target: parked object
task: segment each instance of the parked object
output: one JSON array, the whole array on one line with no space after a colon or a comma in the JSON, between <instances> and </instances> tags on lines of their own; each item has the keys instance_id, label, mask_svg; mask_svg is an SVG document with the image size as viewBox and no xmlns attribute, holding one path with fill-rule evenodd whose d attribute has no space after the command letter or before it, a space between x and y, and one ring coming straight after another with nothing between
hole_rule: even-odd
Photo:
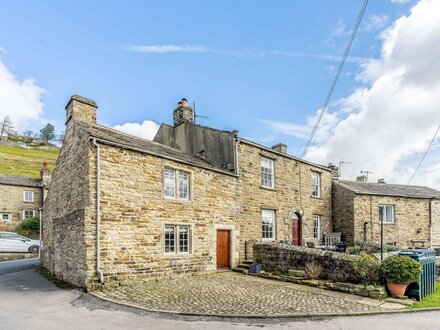
<instances>
[{"instance_id":1,"label":"parked object","mask_svg":"<svg viewBox=\"0 0 440 330\"><path fill-rule=\"evenodd\" d=\"M418 300L421 300L435 291L436 279L436 273L435 252L431 249L415 249L411 250L404 250L399 253L399 256L406 256L416 261L420 264L422 268L422 272L419 276L418 281L409 285L406 291L407 296L412 297Z\"/></svg>"},{"instance_id":2,"label":"parked object","mask_svg":"<svg viewBox=\"0 0 440 330\"><path fill-rule=\"evenodd\" d=\"M390 293L392 297L404 295L406 289L409 284L418 281L420 275L422 271L422 267L419 263L408 256L402 255L389 257L382 264L382 273L385 278L387 282L387 286Z\"/></svg>"},{"instance_id":3,"label":"parked object","mask_svg":"<svg viewBox=\"0 0 440 330\"><path fill-rule=\"evenodd\" d=\"M331 232L333 233L326 234L325 237L325 243L326 247L335 245L335 243L341 242L341 232Z\"/></svg>"},{"instance_id":4,"label":"parked object","mask_svg":"<svg viewBox=\"0 0 440 330\"><path fill-rule=\"evenodd\" d=\"M249 273L252 274L257 274L261 272L262 268L262 264L256 263L252 263L249 267Z\"/></svg>"},{"instance_id":5,"label":"parked object","mask_svg":"<svg viewBox=\"0 0 440 330\"><path fill-rule=\"evenodd\" d=\"M29 252L36 253L39 251L40 241L38 240L32 240L26 237L17 234L12 232L0 232L0 252Z\"/></svg>"}]
</instances>

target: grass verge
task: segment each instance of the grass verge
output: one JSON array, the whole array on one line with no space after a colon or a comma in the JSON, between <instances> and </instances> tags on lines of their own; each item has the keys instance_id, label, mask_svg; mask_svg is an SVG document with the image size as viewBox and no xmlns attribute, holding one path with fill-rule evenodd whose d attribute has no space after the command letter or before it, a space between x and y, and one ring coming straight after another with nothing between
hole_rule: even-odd
<instances>
[{"instance_id":1,"label":"grass verge","mask_svg":"<svg viewBox=\"0 0 440 330\"><path fill-rule=\"evenodd\" d=\"M414 308L419 308L436 307L440 307L440 283L436 283L436 290L430 295L421 301L418 301L411 306L409 307Z\"/></svg>"}]
</instances>

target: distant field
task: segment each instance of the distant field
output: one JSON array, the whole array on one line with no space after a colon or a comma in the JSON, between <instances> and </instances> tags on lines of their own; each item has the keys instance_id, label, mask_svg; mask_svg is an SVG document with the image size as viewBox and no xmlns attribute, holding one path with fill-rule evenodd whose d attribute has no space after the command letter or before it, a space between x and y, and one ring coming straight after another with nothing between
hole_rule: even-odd
<instances>
[{"instance_id":1,"label":"distant field","mask_svg":"<svg viewBox=\"0 0 440 330\"><path fill-rule=\"evenodd\" d=\"M41 169L44 161L47 161L49 169L52 172L55 166L56 160L59 154L59 150L24 149L24 148L0 145L0 174L24 176L34 178L39 178Z\"/></svg>"}]
</instances>

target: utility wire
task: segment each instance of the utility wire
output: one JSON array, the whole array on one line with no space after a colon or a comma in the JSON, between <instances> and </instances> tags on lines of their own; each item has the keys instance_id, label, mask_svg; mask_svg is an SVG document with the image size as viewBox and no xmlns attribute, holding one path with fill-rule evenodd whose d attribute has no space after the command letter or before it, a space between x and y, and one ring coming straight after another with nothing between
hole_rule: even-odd
<instances>
[{"instance_id":1,"label":"utility wire","mask_svg":"<svg viewBox=\"0 0 440 330\"><path fill-rule=\"evenodd\" d=\"M435 140L438 133L440 129L440 125L439 125L429 145L419 163L411 177L407 184L408 185L409 185L419 169L423 162L434 141Z\"/></svg>"},{"instance_id":2,"label":"utility wire","mask_svg":"<svg viewBox=\"0 0 440 330\"><path fill-rule=\"evenodd\" d=\"M364 0L364 1L359 14L357 20L342 58L335 76L332 83L329 91L326 98L323 106L322 107L316 123L310 136L305 146L301 155L301 158L304 157L313 139L322 118L325 112L328 105L330 99L334 90L345 62L357 32L363 17L365 11L368 4L368 0Z\"/></svg>"}]
</instances>

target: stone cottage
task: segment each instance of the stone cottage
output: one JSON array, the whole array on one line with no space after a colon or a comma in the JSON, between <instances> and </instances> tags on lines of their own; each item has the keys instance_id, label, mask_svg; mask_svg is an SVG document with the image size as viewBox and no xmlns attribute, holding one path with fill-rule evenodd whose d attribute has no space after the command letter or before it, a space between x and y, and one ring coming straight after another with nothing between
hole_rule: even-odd
<instances>
[{"instance_id":1,"label":"stone cottage","mask_svg":"<svg viewBox=\"0 0 440 330\"><path fill-rule=\"evenodd\" d=\"M401 247L440 247L440 191L426 187L394 184L388 184L382 179L375 183L367 182L365 176L360 176L356 181L334 180L333 185L333 231L342 233L342 238L350 245L360 242L367 241L380 244L381 238L381 221L383 221L383 243Z\"/></svg>"},{"instance_id":2,"label":"stone cottage","mask_svg":"<svg viewBox=\"0 0 440 330\"><path fill-rule=\"evenodd\" d=\"M59 278L90 290L100 282L116 281L130 278L181 273L214 271L235 266L242 260L252 258L252 246L255 242L275 240L301 245L306 238L321 238L324 225L331 222L331 190L332 168L307 162L287 154L287 147L282 144L269 148L239 137L237 131L223 131L195 124L193 110L184 103L173 112L173 125L162 124L153 142L126 134L96 123L97 104L92 101L74 94L66 106L66 131L65 140L53 174L51 186L44 208L42 264Z\"/></svg>"},{"instance_id":3,"label":"stone cottage","mask_svg":"<svg viewBox=\"0 0 440 330\"><path fill-rule=\"evenodd\" d=\"M2 230L13 230L14 227L22 221L33 217L39 214L39 209L42 208L44 199L47 193L50 180L50 174L46 162L40 172L41 178L39 179L17 176L4 175L0 174L0 222Z\"/></svg>"}]
</instances>

